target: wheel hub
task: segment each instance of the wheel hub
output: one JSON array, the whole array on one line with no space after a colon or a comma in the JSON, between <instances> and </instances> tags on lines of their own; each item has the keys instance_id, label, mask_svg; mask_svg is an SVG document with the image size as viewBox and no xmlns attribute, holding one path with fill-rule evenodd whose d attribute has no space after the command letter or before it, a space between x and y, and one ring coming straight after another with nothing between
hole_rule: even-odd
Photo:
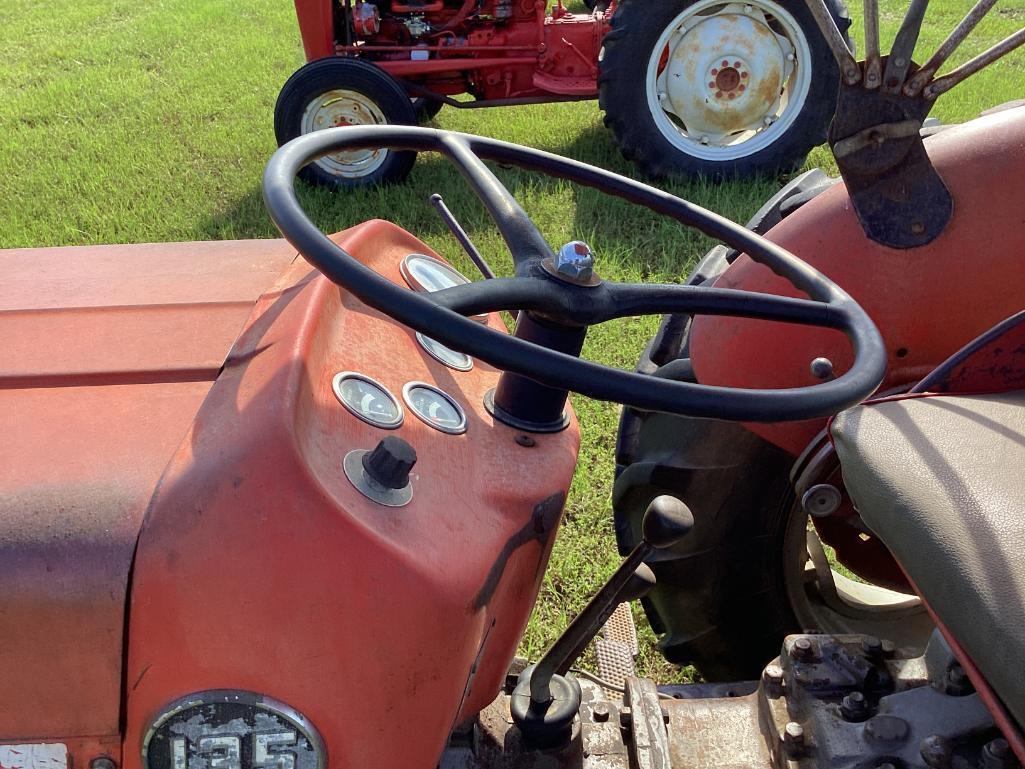
<instances>
[{"instance_id":1,"label":"wheel hub","mask_svg":"<svg viewBox=\"0 0 1025 769\"><path fill-rule=\"evenodd\" d=\"M388 122L379 106L362 93L350 90L332 90L317 97L307 105L302 118L302 133L342 126L371 125L382 125ZM330 173L347 178L358 178L371 173L383 164L387 155L387 149L340 151L314 161Z\"/></svg>"},{"instance_id":2,"label":"wheel hub","mask_svg":"<svg viewBox=\"0 0 1025 769\"><path fill-rule=\"evenodd\" d=\"M772 124L779 110L783 91L793 69L793 47L786 38L775 33L762 12L752 6L729 5L721 12L705 18L690 26L683 25L669 41L669 56L658 82L663 110L680 120L691 138L706 144L728 144L740 133L758 130Z\"/></svg>"}]
</instances>

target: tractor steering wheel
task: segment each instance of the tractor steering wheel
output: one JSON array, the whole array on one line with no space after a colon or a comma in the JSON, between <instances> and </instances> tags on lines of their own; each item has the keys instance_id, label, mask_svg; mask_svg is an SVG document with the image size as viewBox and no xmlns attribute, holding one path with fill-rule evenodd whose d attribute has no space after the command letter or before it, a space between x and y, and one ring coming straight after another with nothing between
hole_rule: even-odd
<instances>
[{"instance_id":1,"label":"tractor steering wheel","mask_svg":"<svg viewBox=\"0 0 1025 769\"><path fill-rule=\"evenodd\" d=\"M865 311L837 285L792 254L743 227L691 203L625 177L552 154L478 136L425 128L387 125L333 128L302 135L278 149L264 173L264 195L271 217L286 239L322 273L370 306L444 344L481 359L550 393L570 391L644 410L744 421L798 420L834 414L867 398L881 382L887 362L883 339ZM298 171L312 160L337 151L380 148L440 152L455 164L486 207L512 254L516 277L478 281L425 294L410 291L368 269L322 233L308 218L297 200L293 184ZM698 286L607 282L595 277L577 281L552 268L556 255L521 206L484 163L486 159L563 178L645 206L730 245L779 274L811 299L790 298L753 292ZM712 386L624 371L578 358L586 327L621 317L668 313L716 314L796 323L840 330L847 335L856 357L850 369L838 378L813 385L786 389L753 389ZM515 335L506 334L466 317L499 310L522 310Z\"/></svg>"}]
</instances>

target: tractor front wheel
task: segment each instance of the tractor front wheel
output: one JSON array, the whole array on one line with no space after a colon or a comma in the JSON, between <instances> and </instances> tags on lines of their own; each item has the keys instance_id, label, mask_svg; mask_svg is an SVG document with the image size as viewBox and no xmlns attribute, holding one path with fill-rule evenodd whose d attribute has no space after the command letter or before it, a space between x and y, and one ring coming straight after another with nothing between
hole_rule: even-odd
<instances>
[{"instance_id":1,"label":"tractor front wheel","mask_svg":"<svg viewBox=\"0 0 1025 769\"><path fill-rule=\"evenodd\" d=\"M349 58L333 57L310 62L292 75L281 89L274 111L275 133L279 146L301 135L335 126L392 124L417 125L417 115L413 104L404 90L390 75L371 63ZM325 187L346 188L401 181L409 174L417 153L384 149L343 151L320 158L304 168L299 174L309 183Z\"/></svg>"},{"instance_id":2,"label":"tractor front wheel","mask_svg":"<svg viewBox=\"0 0 1025 769\"><path fill-rule=\"evenodd\" d=\"M737 3L718 0L670 0L653 4L644 0L621 0L603 43L599 74L600 103L605 119L624 155L652 178L699 175L714 178L792 171L802 163L809 150L823 142L835 107L839 83L839 69L804 0L745 0ZM841 0L826 0L841 31L850 25Z\"/></svg>"}]
</instances>

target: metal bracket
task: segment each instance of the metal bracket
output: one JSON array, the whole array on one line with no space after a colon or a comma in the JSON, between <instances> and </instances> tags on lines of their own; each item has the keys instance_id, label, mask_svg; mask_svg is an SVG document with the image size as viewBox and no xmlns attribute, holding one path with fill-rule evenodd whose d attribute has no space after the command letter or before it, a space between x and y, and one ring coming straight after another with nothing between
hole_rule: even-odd
<instances>
[{"instance_id":1,"label":"metal bracket","mask_svg":"<svg viewBox=\"0 0 1025 769\"><path fill-rule=\"evenodd\" d=\"M935 239L947 225L953 214L953 201L949 191L930 161L919 130L933 103L923 97L911 97L882 88L868 90L860 86L841 83L836 113L827 136L859 220L869 238L886 246L903 249L924 245ZM887 56L879 62L889 68Z\"/></svg>"},{"instance_id":2,"label":"metal bracket","mask_svg":"<svg viewBox=\"0 0 1025 769\"><path fill-rule=\"evenodd\" d=\"M632 737L630 743L634 761L631 763L641 769L671 769L671 763L669 742L664 715L656 686L652 680L631 677L626 679L626 687L625 700L629 708Z\"/></svg>"}]
</instances>

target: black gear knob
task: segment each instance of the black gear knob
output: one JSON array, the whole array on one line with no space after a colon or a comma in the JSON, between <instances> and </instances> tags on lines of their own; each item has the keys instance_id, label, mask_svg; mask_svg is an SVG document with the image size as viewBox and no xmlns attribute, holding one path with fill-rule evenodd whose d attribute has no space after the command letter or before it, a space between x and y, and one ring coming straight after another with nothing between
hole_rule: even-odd
<instances>
[{"instance_id":1,"label":"black gear knob","mask_svg":"<svg viewBox=\"0 0 1025 769\"><path fill-rule=\"evenodd\" d=\"M671 547L682 539L694 525L693 515L685 503L675 497L668 495L659 495L648 505L642 522L643 540L652 547L658 549Z\"/></svg>"},{"instance_id":2,"label":"black gear knob","mask_svg":"<svg viewBox=\"0 0 1025 769\"><path fill-rule=\"evenodd\" d=\"M362 465L367 478L387 489L404 489L409 483L409 473L417 461L416 452L410 444L397 436L388 436L380 441L375 448L362 456Z\"/></svg>"}]
</instances>

